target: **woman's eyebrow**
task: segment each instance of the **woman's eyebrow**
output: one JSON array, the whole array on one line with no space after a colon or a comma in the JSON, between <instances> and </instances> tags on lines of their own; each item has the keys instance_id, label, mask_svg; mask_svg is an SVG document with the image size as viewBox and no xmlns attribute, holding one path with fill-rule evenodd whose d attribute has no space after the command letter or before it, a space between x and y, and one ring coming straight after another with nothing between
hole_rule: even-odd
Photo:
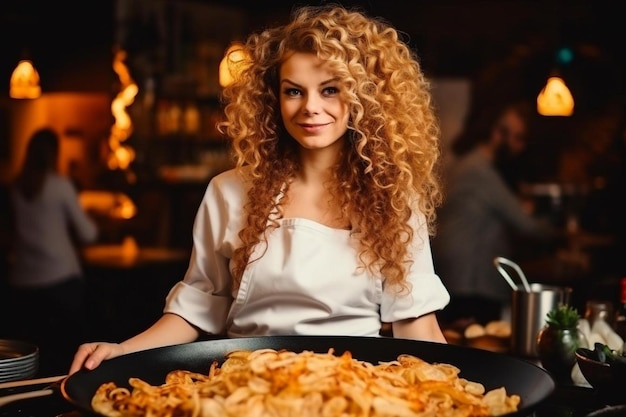
<instances>
[{"instance_id":1,"label":"woman's eyebrow","mask_svg":"<svg viewBox=\"0 0 626 417\"><path fill-rule=\"evenodd\" d=\"M303 88L304 87L299 84L295 82L294 82L287 78L280 80L281 85L285 83L287 83L299 88ZM320 83L319 85L322 86L328 85L338 81L340 77L334 77Z\"/></svg>"},{"instance_id":2,"label":"woman's eyebrow","mask_svg":"<svg viewBox=\"0 0 626 417\"><path fill-rule=\"evenodd\" d=\"M302 88L302 86L297 83L294 82L286 78L284 80L283 78L280 82L281 85L285 83L287 83L299 88Z\"/></svg>"}]
</instances>

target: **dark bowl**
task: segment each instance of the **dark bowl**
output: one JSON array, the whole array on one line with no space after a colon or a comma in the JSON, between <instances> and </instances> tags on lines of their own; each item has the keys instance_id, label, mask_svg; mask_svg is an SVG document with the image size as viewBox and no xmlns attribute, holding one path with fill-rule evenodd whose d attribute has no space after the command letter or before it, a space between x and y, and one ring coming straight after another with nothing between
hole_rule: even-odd
<instances>
[{"instance_id":1,"label":"dark bowl","mask_svg":"<svg viewBox=\"0 0 626 417\"><path fill-rule=\"evenodd\" d=\"M575 353L576 359L582 374L589 383L604 399L609 401L613 404L622 404L626 403L626 384L623 383L626 381L626 366L613 366L606 362L601 361L596 351L585 348L578 348Z\"/></svg>"}]
</instances>

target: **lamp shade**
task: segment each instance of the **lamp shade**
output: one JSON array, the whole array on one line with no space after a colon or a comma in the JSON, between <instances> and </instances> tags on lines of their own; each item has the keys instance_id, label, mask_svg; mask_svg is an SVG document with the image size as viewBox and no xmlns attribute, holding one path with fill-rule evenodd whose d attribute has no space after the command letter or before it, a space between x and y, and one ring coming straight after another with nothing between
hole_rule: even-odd
<instances>
[{"instance_id":1,"label":"lamp shade","mask_svg":"<svg viewBox=\"0 0 626 417\"><path fill-rule=\"evenodd\" d=\"M38 98L41 94L40 79L37 71L30 60L21 60L13 72L10 81L10 85L9 94L11 98L22 99L31 99Z\"/></svg>"},{"instance_id":2,"label":"lamp shade","mask_svg":"<svg viewBox=\"0 0 626 417\"><path fill-rule=\"evenodd\" d=\"M539 114L546 116L570 116L573 114L574 106L574 101L572 95L562 78L555 76L550 76L547 81L546 86L542 89L537 98L537 110Z\"/></svg>"}]
</instances>

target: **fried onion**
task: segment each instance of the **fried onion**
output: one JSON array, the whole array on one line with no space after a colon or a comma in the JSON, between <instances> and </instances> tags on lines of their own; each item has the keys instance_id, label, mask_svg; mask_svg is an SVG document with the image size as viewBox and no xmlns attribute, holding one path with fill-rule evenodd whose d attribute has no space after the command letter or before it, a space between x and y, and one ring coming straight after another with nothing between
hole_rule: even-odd
<instances>
[{"instance_id":1,"label":"fried onion","mask_svg":"<svg viewBox=\"0 0 626 417\"><path fill-rule=\"evenodd\" d=\"M487 392L482 384L459 377L460 369L452 365L443 363L429 363L415 356L403 354L393 361L374 364L353 358L349 351L337 356L332 348L326 353L303 352L297 353L286 350L259 349L254 351L238 350L229 353L221 367L216 360L210 366L206 374L181 370L169 372L163 385L152 385L138 378L129 378L130 389L119 387L112 382L101 384L92 399L92 408L98 413L108 417L240 417L292 416L313 417L384 417L421 417L432 416L463 417L496 416L517 411L521 399L517 394L508 395L503 386Z\"/></svg>"}]
</instances>

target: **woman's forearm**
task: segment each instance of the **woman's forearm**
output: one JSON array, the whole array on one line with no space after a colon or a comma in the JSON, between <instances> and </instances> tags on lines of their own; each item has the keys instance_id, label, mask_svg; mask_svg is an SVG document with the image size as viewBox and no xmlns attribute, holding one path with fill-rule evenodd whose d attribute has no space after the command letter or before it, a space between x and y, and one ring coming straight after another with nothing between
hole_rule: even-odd
<instances>
[{"instance_id":1,"label":"woman's forearm","mask_svg":"<svg viewBox=\"0 0 626 417\"><path fill-rule=\"evenodd\" d=\"M447 343L438 323L435 313L431 313L414 319L409 319L398 321L392 323L393 336L399 338L423 340L443 343Z\"/></svg>"},{"instance_id":2,"label":"woman's forearm","mask_svg":"<svg viewBox=\"0 0 626 417\"><path fill-rule=\"evenodd\" d=\"M124 353L129 353L157 347L186 343L194 341L198 338L199 334L198 330L178 315L166 313L156 322L151 327L139 334L119 344L123 347Z\"/></svg>"}]
</instances>

